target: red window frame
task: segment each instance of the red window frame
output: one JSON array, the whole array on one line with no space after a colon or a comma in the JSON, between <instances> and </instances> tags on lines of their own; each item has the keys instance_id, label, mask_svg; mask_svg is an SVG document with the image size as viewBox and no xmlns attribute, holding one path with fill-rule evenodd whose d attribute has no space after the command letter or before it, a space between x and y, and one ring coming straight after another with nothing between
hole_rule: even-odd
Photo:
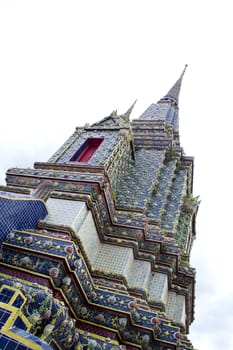
<instances>
[{"instance_id":1,"label":"red window frame","mask_svg":"<svg viewBox=\"0 0 233 350\"><path fill-rule=\"evenodd\" d=\"M83 162L87 163L92 157L101 144L103 142L104 138L88 138L82 145L79 149L72 157L70 160L70 161L79 162Z\"/></svg>"}]
</instances>

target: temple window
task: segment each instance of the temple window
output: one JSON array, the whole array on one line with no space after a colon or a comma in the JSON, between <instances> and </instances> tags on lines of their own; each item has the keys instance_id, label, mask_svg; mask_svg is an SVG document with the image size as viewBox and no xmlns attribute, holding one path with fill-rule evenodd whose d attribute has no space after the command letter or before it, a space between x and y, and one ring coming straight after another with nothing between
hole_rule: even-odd
<instances>
[{"instance_id":1,"label":"temple window","mask_svg":"<svg viewBox=\"0 0 233 350\"><path fill-rule=\"evenodd\" d=\"M85 162L87 163L92 157L102 142L103 142L104 138L88 138L82 145L78 150L72 157L70 160L70 161L77 162Z\"/></svg>"}]
</instances>

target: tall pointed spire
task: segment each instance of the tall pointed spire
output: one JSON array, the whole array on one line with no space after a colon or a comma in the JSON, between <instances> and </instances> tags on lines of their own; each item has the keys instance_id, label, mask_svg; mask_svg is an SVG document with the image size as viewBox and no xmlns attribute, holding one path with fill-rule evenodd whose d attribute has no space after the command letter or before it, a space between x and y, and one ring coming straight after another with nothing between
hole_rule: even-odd
<instances>
[{"instance_id":1,"label":"tall pointed spire","mask_svg":"<svg viewBox=\"0 0 233 350\"><path fill-rule=\"evenodd\" d=\"M129 121L130 116L135 105L137 101L137 99L136 99L130 108L122 115L121 114L121 118L122 118Z\"/></svg>"},{"instance_id":2,"label":"tall pointed spire","mask_svg":"<svg viewBox=\"0 0 233 350\"><path fill-rule=\"evenodd\" d=\"M145 120L163 120L167 123L172 124L175 131L179 134L179 110L178 106L179 96L180 91L183 77L187 67L186 64L179 78L166 95L157 102L157 104L151 104L139 118Z\"/></svg>"},{"instance_id":3,"label":"tall pointed spire","mask_svg":"<svg viewBox=\"0 0 233 350\"><path fill-rule=\"evenodd\" d=\"M169 101L169 100L173 102L177 105L178 105L179 96L182 80L187 67L187 64L186 64L183 70L181 75L174 85L172 87L164 97L157 102L160 102Z\"/></svg>"}]
</instances>

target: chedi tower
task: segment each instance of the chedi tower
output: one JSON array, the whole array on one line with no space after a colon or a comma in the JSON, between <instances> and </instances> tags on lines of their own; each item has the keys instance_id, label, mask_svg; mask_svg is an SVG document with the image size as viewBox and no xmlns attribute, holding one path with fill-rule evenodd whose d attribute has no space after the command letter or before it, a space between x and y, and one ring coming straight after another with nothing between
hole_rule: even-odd
<instances>
[{"instance_id":1,"label":"chedi tower","mask_svg":"<svg viewBox=\"0 0 233 350\"><path fill-rule=\"evenodd\" d=\"M193 158L185 156L179 140L179 116L178 101L184 70L182 75L170 90L157 104L153 104L137 119L129 121L134 105L124 114L120 115L116 112L94 124L76 128L75 132L47 162L41 163L36 162L33 169L11 169L7 171L7 186L0 187L0 241L2 251L0 265L0 349L59 349L66 350L89 349L93 350L142 349L149 350L194 349L187 336L194 313L194 296L195 272L188 262L195 233L195 220L199 202L192 194L193 176Z\"/></svg>"}]
</instances>

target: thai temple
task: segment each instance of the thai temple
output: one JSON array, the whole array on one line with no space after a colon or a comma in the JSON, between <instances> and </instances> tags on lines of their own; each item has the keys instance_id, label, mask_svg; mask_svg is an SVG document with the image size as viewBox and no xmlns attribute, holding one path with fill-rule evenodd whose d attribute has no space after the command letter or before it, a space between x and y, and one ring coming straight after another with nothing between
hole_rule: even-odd
<instances>
[{"instance_id":1,"label":"thai temple","mask_svg":"<svg viewBox=\"0 0 233 350\"><path fill-rule=\"evenodd\" d=\"M130 119L134 104L123 115L114 111L107 117L95 123L76 128L73 134L47 162L35 162L33 168L12 168L6 172L6 185L0 187L0 242L1 248L0 271L0 350L30 350L34 349L85 350L181 350L194 349L188 335L190 325L194 319L195 271L189 263L192 244L196 235L195 224L199 201L192 193L193 185L193 157L185 155L179 139L179 110L178 101L185 68L180 77L165 96L148 107L142 115L135 119Z\"/></svg>"}]
</instances>

